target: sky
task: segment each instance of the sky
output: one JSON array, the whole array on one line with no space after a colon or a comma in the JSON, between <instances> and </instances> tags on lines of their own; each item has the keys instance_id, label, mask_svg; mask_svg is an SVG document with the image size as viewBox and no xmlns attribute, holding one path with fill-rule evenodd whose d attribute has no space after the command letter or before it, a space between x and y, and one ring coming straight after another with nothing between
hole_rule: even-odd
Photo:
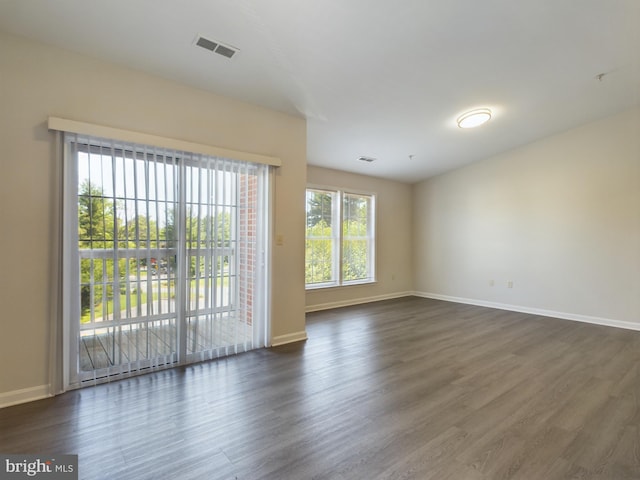
<instances>
[{"instance_id":1,"label":"sky","mask_svg":"<svg viewBox=\"0 0 640 480\"><path fill-rule=\"evenodd\" d=\"M179 170L177 165L170 158L164 157L163 161L147 161L138 159L78 151L78 185L80 190L83 183L89 180L91 186L101 189L105 197L118 199L118 214L130 220L138 216L147 216L157 222L161 226L165 225L170 212L174 210L179 195L177 178ZM187 166L185 170L185 193L188 204L196 205L200 204L202 215L228 210L235 203L236 189L235 173L231 172Z\"/></svg>"}]
</instances>

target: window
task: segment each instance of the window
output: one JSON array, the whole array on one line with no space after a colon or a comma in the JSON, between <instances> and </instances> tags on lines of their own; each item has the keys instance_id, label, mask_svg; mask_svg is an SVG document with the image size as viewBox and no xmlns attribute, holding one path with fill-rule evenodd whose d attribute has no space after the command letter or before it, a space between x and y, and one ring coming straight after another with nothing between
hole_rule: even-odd
<instances>
[{"instance_id":1,"label":"window","mask_svg":"<svg viewBox=\"0 0 640 480\"><path fill-rule=\"evenodd\" d=\"M65 134L67 177L66 182L65 249L68 258L65 285L67 302L69 386L79 385L222 356L264 346L267 338L266 258L268 209L268 166L97 138Z\"/></svg>"},{"instance_id":2,"label":"window","mask_svg":"<svg viewBox=\"0 0 640 480\"><path fill-rule=\"evenodd\" d=\"M374 260L375 256L375 196L371 194L363 194L330 189L310 188L306 190L306 237L305 260L305 282L307 288L316 288L374 282L375 278Z\"/></svg>"}]
</instances>

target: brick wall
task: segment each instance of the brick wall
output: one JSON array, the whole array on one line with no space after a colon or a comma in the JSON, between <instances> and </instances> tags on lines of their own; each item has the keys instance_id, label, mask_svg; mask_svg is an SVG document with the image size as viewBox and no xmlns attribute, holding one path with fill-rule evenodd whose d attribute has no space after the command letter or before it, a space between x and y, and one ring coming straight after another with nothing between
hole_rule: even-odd
<instances>
[{"instance_id":1,"label":"brick wall","mask_svg":"<svg viewBox=\"0 0 640 480\"><path fill-rule=\"evenodd\" d=\"M254 284L256 277L256 270L258 265L256 244L257 240L257 194L258 187L257 176L252 174L240 174L240 188L239 231L239 278L243 279L239 286L239 317L245 319L249 325L252 325Z\"/></svg>"}]
</instances>

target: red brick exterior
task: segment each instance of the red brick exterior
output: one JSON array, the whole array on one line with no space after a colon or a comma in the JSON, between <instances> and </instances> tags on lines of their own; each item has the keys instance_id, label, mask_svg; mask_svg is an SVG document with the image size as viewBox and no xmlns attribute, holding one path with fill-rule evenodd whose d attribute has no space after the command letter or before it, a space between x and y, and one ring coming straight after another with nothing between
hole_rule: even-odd
<instances>
[{"instance_id":1,"label":"red brick exterior","mask_svg":"<svg viewBox=\"0 0 640 480\"><path fill-rule=\"evenodd\" d=\"M239 286L239 301L240 317L246 320L248 324L252 325L254 284L256 279L256 271L258 266L256 245L257 239L257 201L258 187L257 176L252 174L240 174L240 181L239 237L239 278L243 279Z\"/></svg>"}]
</instances>

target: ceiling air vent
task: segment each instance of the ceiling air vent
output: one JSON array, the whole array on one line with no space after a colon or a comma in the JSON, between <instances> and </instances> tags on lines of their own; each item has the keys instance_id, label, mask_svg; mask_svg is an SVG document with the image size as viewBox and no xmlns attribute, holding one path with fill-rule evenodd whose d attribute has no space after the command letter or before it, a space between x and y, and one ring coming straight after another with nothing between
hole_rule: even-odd
<instances>
[{"instance_id":1,"label":"ceiling air vent","mask_svg":"<svg viewBox=\"0 0 640 480\"><path fill-rule=\"evenodd\" d=\"M195 45L230 59L238 53L239 49L221 43L216 41L211 40L201 36L197 36L195 43L194 41Z\"/></svg>"},{"instance_id":2,"label":"ceiling air vent","mask_svg":"<svg viewBox=\"0 0 640 480\"><path fill-rule=\"evenodd\" d=\"M375 158L362 156L358 158L359 161L368 162L366 163L371 163L375 161Z\"/></svg>"}]
</instances>

